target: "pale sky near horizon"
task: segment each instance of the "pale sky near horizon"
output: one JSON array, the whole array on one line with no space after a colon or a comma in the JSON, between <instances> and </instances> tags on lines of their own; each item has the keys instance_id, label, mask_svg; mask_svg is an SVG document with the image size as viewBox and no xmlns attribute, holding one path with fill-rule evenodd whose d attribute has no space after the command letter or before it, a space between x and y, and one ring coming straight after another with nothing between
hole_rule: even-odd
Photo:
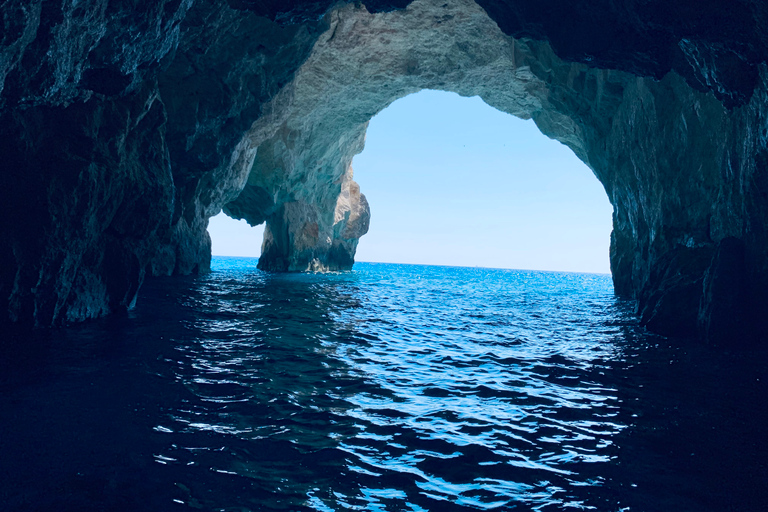
<instances>
[{"instance_id":1,"label":"pale sky near horizon","mask_svg":"<svg viewBox=\"0 0 768 512\"><path fill-rule=\"evenodd\" d=\"M463 98L456 94L437 91L423 91L398 100L370 121L365 150L352 160L355 177L371 206L370 232L360 240L355 261L365 261L609 273L608 257L612 208L601 184L569 148L541 134L534 124L497 111L477 97ZM209 226L215 255L259 256L263 226L253 228L220 214L212 219Z\"/></svg>"}]
</instances>

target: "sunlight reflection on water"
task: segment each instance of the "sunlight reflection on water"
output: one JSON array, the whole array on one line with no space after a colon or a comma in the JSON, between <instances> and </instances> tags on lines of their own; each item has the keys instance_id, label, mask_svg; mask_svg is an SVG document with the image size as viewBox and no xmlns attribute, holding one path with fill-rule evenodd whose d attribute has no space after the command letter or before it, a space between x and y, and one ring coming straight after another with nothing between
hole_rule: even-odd
<instances>
[{"instance_id":1,"label":"sunlight reflection on water","mask_svg":"<svg viewBox=\"0 0 768 512\"><path fill-rule=\"evenodd\" d=\"M226 260L187 306L202 313L191 328L192 337L177 346L176 376L194 396L172 418L189 437L211 432L238 437L246 445L255 441L275 443L293 463L282 465L256 454L275 447L252 447L255 458L236 453L227 468L231 473L270 480L277 491L272 499L321 510L348 507L410 509L452 505L487 509L521 502L537 509L582 504L584 494L575 488L600 485L601 478L580 479L581 465L608 463L612 457L612 437L626 426L616 419L620 405L614 389L601 383L598 373L618 351L613 342L622 332L610 324L625 314L612 295L610 276L435 267L360 264L350 274L269 276L256 272L244 279ZM316 490L303 488L299 481L315 481L319 475L327 482ZM238 316L222 319L222 312ZM181 450L184 442L166 456ZM188 454L186 464L196 462Z\"/></svg>"},{"instance_id":2,"label":"sunlight reflection on water","mask_svg":"<svg viewBox=\"0 0 768 512\"><path fill-rule=\"evenodd\" d=\"M1 459L0 497L7 510L158 510L274 511L318 510L579 510L720 510L737 502L739 510L762 510L766 444L762 426L767 422L764 355L736 355L648 335L637 327L630 305L614 298L609 276L597 275L359 263L351 273L272 275L257 271L254 259L217 258L210 276L150 281L135 312L63 330L20 334L19 352L0 360Z\"/></svg>"}]
</instances>

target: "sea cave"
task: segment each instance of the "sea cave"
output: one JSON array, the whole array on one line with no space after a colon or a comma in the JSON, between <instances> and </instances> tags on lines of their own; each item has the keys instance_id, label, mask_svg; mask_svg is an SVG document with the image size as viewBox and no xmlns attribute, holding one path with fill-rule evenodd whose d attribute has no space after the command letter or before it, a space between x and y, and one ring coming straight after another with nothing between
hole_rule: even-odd
<instances>
[{"instance_id":1,"label":"sea cave","mask_svg":"<svg viewBox=\"0 0 768 512\"><path fill-rule=\"evenodd\" d=\"M5 5L2 70L3 238L0 307L5 321L47 326L102 316L132 306L145 275L196 274L209 269L208 218L222 210L253 225L267 222L261 268L273 270L342 269L351 267L358 238L364 234L369 212L363 195L347 175L352 157L360 151L369 119L397 98L425 88L475 95L503 112L534 121L543 133L563 143L590 167L604 186L615 210L611 262L616 294L636 300L643 323L656 332L718 341L753 338L765 332L762 309L767 280L764 185L766 139L763 5L744 1L724 9L717 3L632 7L611 3L540 6L525 2L376 2L365 3L223 2L208 5L161 1L144 5L12 3Z\"/></svg>"},{"instance_id":2,"label":"sea cave","mask_svg":"<svg viewBox=\"0 0 768 512\"><path fill-rule=\"evenodd\" d=\"M332 302L357 305L346 293L301 295L288 276L311 272L354 288L343 272L352 269L359 240L369 229L372 211L363 191L353 178L352 159L362 151L369 120L398 99L426 89L479 98L501 112L533 122L544 135L567 146L599 179L613 208L610 254L612 296L638 329L663 345L728 354L765 350L768 333L768 65L768 4L760 0L651 1L417 0L164 0L133 2L102 0L8 0L1 5L0 60L0 330L6 370L35 376L34 354L43 339L85 339L105 321L122 325L141 304L142 293L168 286L199 286L189 279L211 273L209 219L221 212L254 226L265 224L255 295L279 302L280 293L328 307L305 315L309 323L332 319L334 336L355 324ZM177 485L178 503L206 509L185 483ZM27 494L14 497L14 510L44 510ZM741 494L741 504L759 510L764 497L751 490ZM182 299L205 311L206 299ZM313 510L325 510L303 490ZM117 478L94 486L111 490ZM649 501L634 510L659 510ZM6 389L17 389L20 381L15 376ZM763 375L761 365L744 374Z\"/></svg>"}]
</instances>

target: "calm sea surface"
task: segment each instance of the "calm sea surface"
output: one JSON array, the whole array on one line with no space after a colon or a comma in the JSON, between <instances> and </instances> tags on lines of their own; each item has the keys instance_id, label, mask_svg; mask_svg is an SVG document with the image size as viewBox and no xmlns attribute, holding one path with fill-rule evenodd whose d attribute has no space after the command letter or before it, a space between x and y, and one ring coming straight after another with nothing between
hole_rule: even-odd
<instances>
[{"instance_id":1,"label":"calm sea surface","mask_svg":"<svg viewBox=\"0 0 768 512\"><path fill-rule=\"evenodd\" d=\"M610 511L768 511L768 377L764 352L719 350L649 335L637 326L630 304L614 298L609 275L360 263L350 273L275 275L260 272L252 259L214 258L214 273L198 277L148 281L133 312L60 330L39 332L5 331L0 363L0 511L318 511L587 510Z\"/></svg>"}]
</instances>

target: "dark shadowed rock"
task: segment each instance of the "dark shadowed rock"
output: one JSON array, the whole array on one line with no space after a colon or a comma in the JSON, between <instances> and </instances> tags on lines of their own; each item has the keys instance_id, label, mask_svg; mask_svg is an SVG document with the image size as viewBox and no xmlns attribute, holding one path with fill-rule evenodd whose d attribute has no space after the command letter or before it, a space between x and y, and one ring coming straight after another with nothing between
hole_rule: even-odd
<instances>
[{"instance_id":1,"label":"dark shadowed rock","mask_svg":"<svg viewBox=\"0 0 768 512\"><path fill-rule=\"evenodd\" d=\"M152 87L117 101L91 100L66 107L48 106L31 107L20 114L6 116L0 127L0 150L5 168L0 177L0 186L5 197L0 206L4 247L0 262L6 277L0 284L3 312L9 319L45 325L99 316L132 305L144 275L145 264L159 242L159 229L170 221L173 185L167 149L164 138L165 110Z\"/></svg>"},{"instance_id":2,"label":"dark shadowed rock","mask_svg":"<svg viewBox=\"0 0 768 512\"><path fill-rule=\"evenodd\" d=\"M702 337L710 341L738 345L754 339L756 323L761 322L759 309L750 301L746 270L745 247L742 240L729 236L720 241L703 279L703 293L701 297L697 319Z\"/></svg>"},{"instance_id":3,"label":"dark shadowed rock","mask_svg":"<svg viewBox=\"0 0 768 512\"><path fill-rule=\"evenodd\" d=\"M638 2L626 0L597 0L590 2L576 2L565 0L477 0L505 33L517 38L530 38L549 41L557 54L565 60L585 63L596 67L621 70L641 76L661 78L672 70L685 78L689 84L703 91L711 91L730 107L748 101L758 80L759 66L765 59L768 48L768 35L763 28L768 15L768 5L760 0L736 0L732 2L717 0L683 0L672 2L657 0Z\"/></svg>"},{"instance_id":4,"label":"dark shadowed rock","mask_svg":"<svg viewBox=\"0 0 768 512\"><path fill-rule=\"evenodd\" d=\"M651 329L662 334L673 336L686 336L696 332L698 317L698 306L702 298L704 275L712 259L712 248L708 246L696 247L678 246L665 254L655 262L646 285L646 289L641 292L638 304L638 310L641 316L641 321Z\"/></svg>"}]
</instances>

